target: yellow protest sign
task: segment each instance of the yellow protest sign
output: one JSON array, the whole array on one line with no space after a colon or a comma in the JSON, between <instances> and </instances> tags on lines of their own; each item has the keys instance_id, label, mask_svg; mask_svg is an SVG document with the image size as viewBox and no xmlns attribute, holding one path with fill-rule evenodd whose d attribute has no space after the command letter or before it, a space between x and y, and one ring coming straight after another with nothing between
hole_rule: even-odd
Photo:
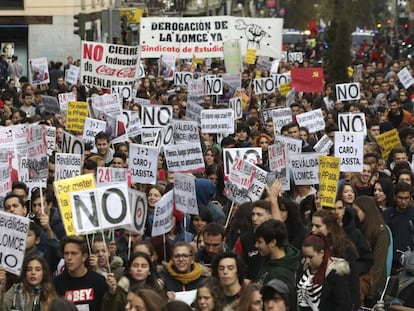
<instances>
[{"instance_id":1,"label":"yellow protest sign","mask_svg":"<svg viewBox=\"0 0 414 311\"><path fill-rule=\"evenodd\" d=\"M288 93L292 88L290 82L286 83L282 83L279 85L279 89L282 96L286 96Z\"/></svg>"},{"instance_id":2,"label":"yellow protest sign","mask_svg":"<svg viewBox=\"0 0 414 311\"><path fill-rule=\"evenodd\" d=\"M376 140L382 151L382 156L384 160L387 160L390 153L393 148L401 146L401 142L398 133L397 129L393 129L377 136Z\"/></svg>"},{"instance_id":3,"label":"yellow protest sign","mask_svg":"<svg viewBox=\"0 0 414 311\"><path fill-rule=\"evenodd\" d=\"M255 64L256 60L256 50L254 49L247 49L245 57L245 63L248 64Z\"/></svg>"},{"instance_id":4,"label":"yellow protest sign","mask_svg":"<svg viewBox=\"0 0 414 311\"><path fill-rule=\"evenodd\" d=\"M72 208L70 202L70 193L75 192L86 190L90 190L95 188L95 182L93 173L83 175L71 178L59 180L54 182L54 188L56 195L63 222L67 235L72 235L76 234L72 213Z\"/></svg>"},{"instance_id":5,"label":"yellow protest sign","mask_svg":"<svg viewBox=\"0 0 414 311\"><path fill-rule=\"evenodd\" d=\"M340 158L331 156L319 156L319 178L320 186L321 206L334 207L337 191L340 169Z\"/></svg>"},{"instance_id":6,"label":"yellow protest sign","mask_svg":"<svg viewBox=\"0 0 414 311\"><path fill-rule=\"evenodd\" d=\"M68 104L66 120L66 129L70 131L81 132L83 132L85 120L88 115L88 104L85 102L69 101Z\"/></svg>"}]
</instances>

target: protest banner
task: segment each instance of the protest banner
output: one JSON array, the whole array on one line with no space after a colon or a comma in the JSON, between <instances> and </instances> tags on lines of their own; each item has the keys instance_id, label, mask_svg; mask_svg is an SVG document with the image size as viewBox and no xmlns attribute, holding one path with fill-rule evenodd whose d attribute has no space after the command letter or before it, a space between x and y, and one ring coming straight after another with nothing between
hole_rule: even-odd
<instances>
[{"instance_id":1,"label":"protest banner","mask_svg":"<svg viewBox=\"0 0 414 311\"><path fill-rule=\"evenodd\" d=\"M293 177L295 185L313 185L319 183L319 179L318 175L319 171L319 156L322 154L316 153L306 153L302 154L289 154L289 166L292 170Z\"/></svg>"},{"instance_id":2,"label":"protest banner","mask_svg":"<svg viewBox=\"0 0 414 311\"><path fill-rule=\"evenodd\" d=\"M85 119L83 132L83 136L82 138L85 143L92 143L93 146L95 143L95 136L100 132L105 131L106 127L106 122L104 121L99 120L87 117Z\"/></svg>"},{"instance_id":3,"label":"protest banner","mask_svg":"<svg viewBox=\"0 0 414 311\"><path fill-rule=\"evenodd\" d=\"M56 127L50 126L45 126L45 138L47 146L47 154L48 156L52 156L54 149L55 151L56 143Z\"/></svg>"},{"instance_id":4,"label":"protest banner","mask_svg":"<svg viewBox=\"0 0 414 311\"><path fill-rule=\"evenodd\" d=\"M238 158L247 161L251 163L260 165L262 162L262 148L252 147L248 147L246 148L223 148L223 156L224 176L228 176L231 168L234 164L235 159Z\"/></svg>"},{"instance_id":5,"label":"protest banner","mask_svg":"<svg viewBox=\"0 0 414 311\"><path fill-rule=\"evenodd\" d=\"M99 167L97 168L96 179L96 183L97 187L101 187L109 184L113 184L126 183L130 188L131 184L131 173L130 169L125 168L105 167Z\"/></svg>"},{"instance_id":6,"label":"protest banner","mask_svg":"<svg viewBox=\"0 0 414 311\"><path fill-rule=\"evenodd\" d=\"M129 225L129 230L139 234L144 234L145 227L147 216L147 198L145 193L128 187L129 199L129 205L130 203L132 222L130 227Z\"/></svg>"},{"instance_id":7,"label":"protest banner","mask_svg":"<svg viewBox=\"0 0 414 311\"><path fill-rule=\"evenodd\" d=\"M28 163L29 175L32 180L39 180L48 178L48 162L46 141L45 134L45 127L42 125L34 124L30 124L27 128L27 141L28 145L27 150L27 159Z\"/></svg>"},{"instance_id":8,"label":"protest banner","mask_svg":"<svg viewBox=\"0 0 414 311\"><path fill-rule=\"evenodd\" d=\"M338 183L340 171L340 159L336 157L328 156L319 156L319 188L321 199L321 206L328 207L334 207L336 199Z\"/></svg>"},{"instance_id":9,"label":"protest banner","mask_svg":"<svg viewBox=\"0 0 414 311\"><path fill-rule=\"evenodd\" d=\"M360 98L360 86L359 82L355 83L350 83L336 84L336 97L338 101L346 101L359 100Z\"/></svg>"},{"instance_id":10,"label":"protest banner","mask_svg":"<svg viewBox=\"0 0 414 311\"><path fill-rule=\"evenodd\" d=\"M247 49L244 61L245 64L249 64L252 65L256 63L256 49L249 48L251 49Z\"/></svg>"},{"instance_id":11,"label":"protest banner","mask_svg":"<svg viewBox=\"0 0 414 311\"><path fill-rule=\"evenodd\" d=\"M282 33L283 19L279 18L248 18L228 16L206 16L202 17L145 17L141 19L140 28L140 36L141 58L158 58L162 55L171 54L175 55L179 58L188 59L192 58L194 54L201 58L208 58L223 57L223 42L233 39L240 39L240 51L245 51L250 48L255 49L258 56L266 56L273 57L281 52L282 48ZM254 34L251 29L255 30Z\"/></svg>"},{"instance_id":12,"label":"protest banner","mask_svg":"<svg viewBox=\"0 0 414 311\"><path fill-rule=\"evenodd\" d=\"M32 86L33 85L47 84L50 82L49 75L48 62L46 57L42 57L40 58L30 59L29 62L30 78Z\"/></svg>"},{"instance_id":13,"label":"protest banner","mask_svg":"<svg viewBox=\"0 0 414 311\"><path fill-rule=\"evenodd\" d=\"M169 172L199 172L204 170L205 168L203 153L200 143L185 143L187 144L172 145L164 146L164 153L167 166Z\"/></svg>"},{"instance_id":14,"label":"protest banner","mask_svg":"<svg viewBox=\"0 0 414 311\"><path fill-rule=\"evenodd\" d=\"M271 77L266 77L268 78L257 78L253 80L253 86L254 92L256 95L263 94L269 94L274 92L276 88L275 80Z\"/></svg>"},{"instance_id":15,"label":"protest banner","mask_svg":"<svg viewBox=\"0 0 414 311\"><path fill-rule=\"evenodd\" d=\"M279 180L281 184L282 190L290 190L290 176L288 170L288 157L285 144L279 141L276 141L275 144L268 146L269 166L270 170L273 174L272 175L273 178Z\"/></svg>"},{"instance_id":16,"label":"protest banner","mask_svg":"<svg viewBox=\"0 0 414 311\"><path fill-rule=\"evenodd\" d=\"M174 175L174 189L173 187L174 195L174 201L176 205L176 209L186 214L198 215L198 207L196 195L195 181L195 177L192 175L184 174L177 172Z\"/></svg>"},{"instance_id":17,"label":"protest banner","mask_svg":"<svg viewBox=\"0 0 414 311\"><path fill-rule=\"evenodd\" d=\"M223 42L224 64L225 64L226 72L232 74L236 74L241 72L242 70L241 54L240 45L239 39L231 39L233 40L228 40Z\"/></svg>"},{"instance_id":18,"label":"protest banner","mask_svg":"<svg viewBox=\"0 0 414 311\"><path fill-rule=\"evenodd\" d=\"M73 65L69 65L69 70L68 68L65 72L65 83L69 84L70 85L77 85L77 82L79 78L80 68L77 68L79 67Z\"/></svg>"},{"instance_id":19,"label":"protest banner","mask_svg":"<svg viewBox=\"0 0 414 311\"><path fill-rule=\"evenodd\" d=\"M149 106L141 106L141 122L143 128L148 127L162 127L167 125L171 122L172 116L172 107L163 105L153 105Z\"/></svg>"},{"instance_id":20,"label":"protest banner","mask_svg":"<svg viewBox=\"0 0 414 311\"><path fill-rule=\"evenodd\" d=\"M85 120L88 116L88 105L86 102L82 102L70 101L68 103L66 119L66 130L71 131L78 132L82 132L84 129Z\"/></svg>"},{"instance_id":21,"label":"protest banner","mask_svg":"<svg viewBox=\"0 0 414 311\"><path fill-rule=\"evenodd\" d=\"M201 133L223 133L234 134L234 113L233 109L206 109L201 112Z\"/></svg>"},{"instance_id":22,"label":"protest banner","mask_svg":"<svg viewBox=\"0 0 414 311\"><path fill-rule=\"evenodd\" d=\"M292 115L291 110L288 106L287 108L281 108L269 109L271 118L273 122L274 134L280 134L280 131L283 126L292 122Z\"/></svg>"},{"instance_id":23,"label":"protest banner","mask_svg":"<svg viewBox=\"0 0 414 311\"><path fill-rule=\"evenodd\" d=\"M136 112L128 110L123 110L123 115L125 118L125 122L127 130L127 133L129 137L135 137L141 134L141 129L142 127L140 118L138 112Z\"/></svg>"},{"instance_id":24,"label":"protest banner","mask_svg":"<svg viewBox=\"0 0 414 311\"><path fill-rule=\"evenodd\" d=\"M157 180L157 171L158 157L159 151L157 147L154 147L137 144L129 144L129 155L128 166L131 170L131 181L136 182L150 184L156 184Z\"/></svg>"},{"instance_id":25,"label":"protest banner","mask_svg":"<svg viewBox=\"0 0 414 311\"><path fill-rule=\"evenodd\" d=\"M135 46L127 46L94 42L81 41L81 69L80 81L85 85L94 86L109 89L114 86L119 85L133 85L138 75L139 47Z\"/></svg>"},{"instance_id":26,"label":"protest banner","mask_svg":"<svg viewBox=\"0 0 414 311\"><path fill-rule=\"evenodd\" d=\"M242 118L243 116L242 100L241 97L234 97L229 99L229 107L233 109L234 113L234 118L237 120Z\"/></svg>"},{"instance_id":27,"label":"protest banner","mask_svg":"<svg viewBox=\"0 0 414 311\"><path fill-rule=\"evenodd\" d=\"M43 104L44 110L46 112L53 114L60 114L61 110L60 106L56 98L57 97L51 96L41 95L41 100Z\"/></svg>"},{"instance_id":28,"label":"protest banner","mask_svg":"<svg viewBox=\"0 0 414 311\"><path fill-rule=\"evenodd\" d=\"M313 148L316 152L321 153L329 153L330 148L333 146L333 142L332 141L328 136L329 135L324 134L320 139L314 146Z\"/></svg>"},{"instance_id":29,"label":"protest banner","mask_svg":"<svg viewBox=\"0 0 414 311\"><path fill-rule=\"evenodd\" d=\"M84 142L80 139L73 135L65 131L63 133L61 147L61 151L62 153L83 154L84 152Z\"/></svg>"},{"instance_id":30,"label":"protest banner","mask_svg":"<svg viewBox=\"0 0 414 311\"><path fill-rule=\"evenodd\" d=\"M340 132L363 132L365 137L367 135L367 131L365 115L364 113L342 113L338 114L338 127Z\"/></svg>"},{"instance_id":31,"label":"protest banner","mask_svg":"<svg viewBox=\"0 0 414 311\"><path fill-rule=\"evenodd\" d=\"M379 146L380 146L383 159L386 160L388 159L389 155L393 148L397 147L402 146L399 135L397 129L393 129L391 130L380 134L376 137L376 141Z\"/></svg>"},{"instance_id":32,"label":"protest banner","mask_svg":"<svg viewBox=\"0 0 414 311\"><path fill-rule=\"evenodd\" d=\"M300 127L306 127L309 131L309 133L314 133L318 131L321 131L325 129L325 123L324 118L322 112L321 108L314 110L296 115L296 119Z\"/></svg>"},{"instance_id":33,"label":"protest banner","mask_svg":"<svg viewBox=\"0 0 414 311\"><path fill-rule=\"evenodd\" d=\"M275 134L274 139L275 143L277 141L284 143L286 147L286 150L289 156L293 154L298 154L302 152L302 140L292 138L284 136L277 134Z\"/></svg>"},{"instance_id":34,"label":"protest banner","mask_svg":"<svg viewBox=\"0 0 414 311\"><path fill-rule=\"evenodd\" d=\"M95 188L95 182L93 174L86 174L75 177L56 181L53 183L56 196L62 219L67 235L75 235L76 233L73 216L71 204L70 193L77 192L85 190L90 190Z\"/></svg>"},{"instance_id":35,"label":"protest banner","mask_svg":"<svg viewBox=\"0 0 414 311\"><path fill-rule=\"evenodd\" d=\"M412 85L414 84L414 79L411 75L407 67L404 67L403 69L399 71L397 75L398 75L399 80L405 89L407 89Z\"/></svg>"},{"instance_id":36,"label":"protest banner","mask_svg":"<svg viewBox=\"0 0 414 311\"><path fill-rule=\"evenodd\" d=\"M20 276L25 253L27 235L29 228L30 219L25 217L18 216L13 214L0 211L0 267L13 274Z\"/></svg>"},{"instance_id":37,"label":"protest banner","mask_svg":"<svg viewBox=\"0 0 414 311\"><path fill-rule=\"evenodd\" d=\"M11 169L9 167L8 162L4 162L0 164L0 210L4 210L4 199L6 195L12 191L11 173Z\"/></svg>"},{"instance_id":38,"label":"protest banner","mask_svg":"<svg viewBox=\"0 0 414 311\"><path fill-rule=\"evenodd\" d=\"M78 191L70 193L70 200L72 208L75 230L78 235L92 233L98 231L125 227L130 225L132 220L128 196L128 188L126 183L122 183L102 187L94 189Z\"/></svg>"},{"instance_id":39,"label":"protest banner","mask_svg":"<svg viewBox=\"0 0 414 311\"><path fill-rule=\"evenodd\" d=\"M152 227L151 237L162 235L170 232L173 227L172 220L173 213L174 197L173 191L170 191L165 194L162 197L156 204L154 212L154 217Z\"/></svg>"},{"instance_id":40,"label":"protest banner","mask_svg":"<svg viewBox=\"0 0 414 311\"><path fill-rule=\"evenodd\" d=\"M78 154L56 153L55 156L55 173L54 177L56 181L57 180L69 178L79 176L82 174L82 155Z\"/></svg>"},{"instance_id":41,"label":"protest banner","mask_svg":"<svg viewBox=\"0 0 414 311\"><path fill-rule=\"evenodd\" d=\"M341 172L361 172L363 169L363 156L364 152L363 148L364 144L364 133L344 132L334 132L335 136L334 145L334 156L341 158L340 169Z\"/></svg>"},{"instance_id":42,"label":"protest banner","mask_svg":"<svg viewBox=\"0 0 414 311\"><path fill-rule=\"evenodd\" d=\"M67 93L62 93L58 94L58 98L60 110L60 112L65 113L67 110L67 106L69 101L77 101L76 96L73 92L69 92Z\"/></svg>"},{"instance_id":43,"label":"protest banner","mask_svg":"<svg viewBox=\"0 0 414 311\"><path fill-rule=\"evenodd\" d=\"M187 142L191 142L195 143L200 141L200 138L198 130L198 126L196 121L192 121L172 119L171 123L173 126L173 134L174 142L178 144Z\"/></svg>"}]
</instances>

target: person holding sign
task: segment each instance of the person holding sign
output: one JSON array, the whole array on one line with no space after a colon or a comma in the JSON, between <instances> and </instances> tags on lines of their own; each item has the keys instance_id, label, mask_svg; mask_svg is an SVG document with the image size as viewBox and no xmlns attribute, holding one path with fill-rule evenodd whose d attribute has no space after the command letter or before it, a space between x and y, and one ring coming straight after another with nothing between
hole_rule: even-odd
<instances>
[{"instance_id":1,"label":"person holding sign","mask_svg":"<svg viewBox=\"0 0 414 311\"><path fill-rule=\"evenodd\" d=\"M51 277L51 272L45 259L40 255L27 257L23 264L21 273L22 281L13 285L4 295L1 310L6 311L12 310L15 311L27 311L25 310L39 311L48 310L52 302L57 296ZM1 284L4 280L0 279ZM0 277L4 274L0 273Z\"/></svg>"}]
</instances>

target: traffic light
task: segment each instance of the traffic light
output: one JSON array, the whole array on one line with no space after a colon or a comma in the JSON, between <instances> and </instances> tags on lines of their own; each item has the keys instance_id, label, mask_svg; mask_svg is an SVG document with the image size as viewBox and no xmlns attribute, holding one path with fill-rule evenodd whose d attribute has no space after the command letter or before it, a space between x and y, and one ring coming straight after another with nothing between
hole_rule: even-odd
<instances>
[{"instance_id":1,"label":"traffic light","mask_svg":"<svg viewBox=\"0 0 414 311\"><path fill-rule=\"evenodd\" d=\"M73 33L76 35L79 35L82 40L86 39L85 38L85 29L86 15L83 13L79 13L78 15L74 15L74 21L73 26L74 24L74 29Z\"/></svg>"}]
</instances>

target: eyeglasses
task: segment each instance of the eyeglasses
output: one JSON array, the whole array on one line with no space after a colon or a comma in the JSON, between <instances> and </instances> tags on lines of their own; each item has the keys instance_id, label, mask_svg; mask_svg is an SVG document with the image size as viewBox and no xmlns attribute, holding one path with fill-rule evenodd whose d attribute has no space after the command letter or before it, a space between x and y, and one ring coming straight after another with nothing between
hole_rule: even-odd
<instances>
[{"instance_id":1,"label":"eyeglasses","mask_svg":"<svg viewBox=\"0 0 414 311\"><path fill-rule=\"evenodd\" d=\"M176 254L172 257L175 259L182 259L180 258L184 259L187 259L193 256L191 255L193 254Z\"/></svg>"}]
</instances>

